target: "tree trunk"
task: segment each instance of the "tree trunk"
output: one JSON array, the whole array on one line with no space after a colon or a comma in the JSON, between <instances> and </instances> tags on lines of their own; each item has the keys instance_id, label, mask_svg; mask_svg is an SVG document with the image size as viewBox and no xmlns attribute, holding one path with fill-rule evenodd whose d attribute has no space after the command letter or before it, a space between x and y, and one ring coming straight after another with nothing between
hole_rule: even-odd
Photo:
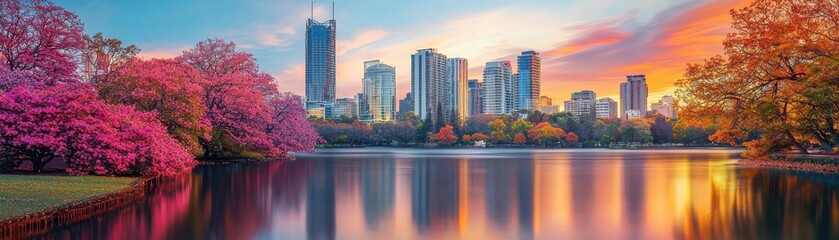
<instances>
[{"instance_id":1,"label":"tree trunk","mask_svg":"<svg viewBox=\"0 0 839 240\"><path fill-rule=\"evenodd\" d=\"M833 145L818 131L813 131L813 134L814 136L818 141L823 149L826 153L833 153Z\"/></svg>"},{"instance_id":2,"label":"tree trunk","mask_svg":"<svg viewBox=\"0 0 839 240\"><path fill-rule=\"evenodd\" d=\"M794 146L798 149L800 153L805 154L807 153L807 149L795 139L792 133L788 130L785 133L785 134L789 139Z\"/></svg>"}]
</instances>

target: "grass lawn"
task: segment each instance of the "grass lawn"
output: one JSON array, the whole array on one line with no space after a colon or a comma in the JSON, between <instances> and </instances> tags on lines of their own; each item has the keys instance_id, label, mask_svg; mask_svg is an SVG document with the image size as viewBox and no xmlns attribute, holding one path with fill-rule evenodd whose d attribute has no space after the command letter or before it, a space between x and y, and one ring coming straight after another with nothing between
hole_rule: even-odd
<instances>
[{"instance_id":1,"label":"grass lawn","mask_svg":"<svg viewBox=\"0 0 839 240\"><path fill-rule=\"evenodd\" d=\"M5 219L15 216L38 212L48 208L60 206L68 203L77 202L120 190L129 186L137 178L89 176L65 176L43 175L14 175L0 174L0 211L0 219Z\"/></svg>"}]
</instances>

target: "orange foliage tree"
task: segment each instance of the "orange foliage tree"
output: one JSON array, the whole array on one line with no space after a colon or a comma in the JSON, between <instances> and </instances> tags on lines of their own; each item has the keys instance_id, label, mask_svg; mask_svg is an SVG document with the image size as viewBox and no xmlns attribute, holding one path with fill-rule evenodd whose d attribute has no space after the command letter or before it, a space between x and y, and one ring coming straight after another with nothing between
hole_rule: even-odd
<instances>
[{"instance_id":1,"label":"orange foliage tree","mask_svg":"<svg viewBox=\"0 0 839 240\"><path fill-rule=\"evenodd\" d=\"M573 144L578 142L579 141L579 137L574 133L573 132L569 132L565 137L565 140L569 143Z\"/></svg>"},{"instance_id":2,"label":"orange foliage tree","mask_svg":"<svg viewBox=\"0 0 839 240\"><path fill-rule=\"evenodd\" d=\"M514 138L513 143L516 144L522 144L526 142L526 141L525 137L523 133L517 133Z\"/></svg>"},{"instance_id":3,"label":"orange foliage tree","mask_svg":"<svg viewBox=\"0 0 839 240\"><path fill-rule=\"evenodd\" d=\"M528 137L542 145L553 145L558 143L565 135L565 133L563 129L557 127L553 127L550 123L546 122L541 122L532 129L528 131Z\"/></svg>"},{"instance_id":4,"label":"orange foliage tree","mask_svg":"<svg viewBox=\"0 0 839 240\"><path fill-rule=\"evenodd\" d=\"M471 135L471 140L476 141L486 141L490 138L488 136L481 133L475 133Z\"/></svg>"},{"instance_id":5,"label":"orange foliage tree","mask_svg":"<svg viewBox=\"0 0 839 240\"><path fill-rule=\"evenodd\" d=\"M748 7L732 11L734 32L728 35L724 41L724 56L714 56L699 64L689 64L683 78L677 81L677 94L680 100L680 117L690 124L706 126L712 124L719 126L719 131L709 137L712 141L734 144L746 140L750 132L757 131L761 133L761 138L744 143L751 150L744 155L748 157L758 157L793 148L806 154L807 143L813 143L827 152L833 152L839 141L839 69L839 0L758 0Z\"/></svg>"},{"instance_id":6,"label":"orange foliage tree","mask_svg":"<svg viewBox=\"0 0 839 240\"><path fill-rule=\"evenodd\" d=\"M433 135L434 140L435 140L442 143L447 144L455 143L457 141L457 137L454 133L453 131L453 127L450 125L446 125L440 129L439 132Z\"/></svg>"}]
</instances>

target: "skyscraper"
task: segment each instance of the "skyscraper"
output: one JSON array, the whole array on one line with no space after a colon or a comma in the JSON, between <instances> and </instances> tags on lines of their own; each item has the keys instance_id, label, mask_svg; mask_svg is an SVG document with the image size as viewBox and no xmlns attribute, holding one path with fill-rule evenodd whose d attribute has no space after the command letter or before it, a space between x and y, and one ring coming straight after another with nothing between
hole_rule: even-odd
<instances>
[{"instance_id":1,"label":"skyscraper","mask_svg":"<svg viewBox=\"0 0 839 240\"><path fill-rule=\"evenodd\" d=\"M476 115L483 114L483 98L484 94L483 87L483 83L478 81L477 79L469 79L468 82L468 86L469 102L468 100L469 109L468 116L472 116Z\"/></svg>"},{"instance_id":2,"label":"skyscraper","mask_svg":"<svg viewBox=\"0 0 839 240\"><path fill-rule=\"evenodd\" d=\"M352 98L338 98L335 102L332 111L332 117L337 119L343 116L350 118L357 118L357 105L356 101Z\"/></svg>"},{"instance_id":3,"label":"skyscraper","mask_svg":"<svg viewBox=\"0 0 839 240\"><path fill-rule=\"evenodd\" d=\"M541 61L539 53L531 50L531 51L523 51L517 60L517 91L517 95L518 109L534 110L539 109L539 99L541 92Z\"/></svg>"},{"instance_id":4,"label":"skyscraper","mask_svg":"<svg viewBox=\"0 0 839 240\"><path fill-rule=\"evenodd\" d=\"M323 107L334 102L335 98L336 66L336 22L334 18L323 22L314 21L313 17L308 19L306 24L305 51L305 75L307 108Z\"/></svg>"},{"instance_id":5,"label":"skyscraper","mask_svg":"<svg viewBox=\"0 0 839 240\"><path fill-rule=\"evenodd\" d=\"M357 105L356 111L357 111L356 115L359 120L369 119L369 110L366 96L362 93L357 93L354 97L355 100Z\"/></svg>"},{"instance_id":6,"label":"skyscraper","mask_svg":"<svg viewBox=\"0 0 839 240\"><path fill-rule=\"evenodd\" d=\"M414 110L420 119L425 119L430 116L433 119L437 119L437 114L442 114L443 119L445 119L448 107L446 93L446 69L447 57L439 52L434 48L417 50L412 56L411 81L412 86L411 90L414 98ZM442 112L438 113L439 108Z\"/></svg>"},{"instance_id":7,"label":"skyscraper","mask_svg":"<svg viewBox=\"0 0 839 240\"><path fill-rule=\"evenodd\" d=\"M455 112L460 119L463 120L468 116L468 100L469 100L467 83L468 79L468 61L464 58L447 58L447 84L449 92L448 95L448 108Z\"/></svg>"},{"instance_id":8,"label":"skyscraper","mask_svg":"<svg viewBox=\"0 0 839 240\"><path fill-rule=\"evenodd\" d=\"M368 117L362 120L369 122L380 122L393 121L396 104L395 96L396 92L395 81L395 68L391 66L382 63L378 60L364 62L365 71L364 69L363 87L364 95L366 99Z\"/></svg>"},{"instance_id":9,"label":"skyscraper","mask_svg":"<svg viewBox=\"0 0 839 240\"><path fill-rule=\"evenodd\" d=\"M511 65L510 61L497 61L495 62L487 62L483 73L484 103L484 113L495 115L514 112L513 85Z\"/></svg>"},{"instance_id":10,"label":"skyscraper","mask_svg":"<svg viewBox=\"0 0 839 240\"><path fill-rule=\"evenodd\" d=\"M645 75L629 75L626 82L620 84L620 100L621 108L620 112L623 119L629 119L628 111L633 110L632 115L635 116L643 116L646 112L648 92L648 88Z\"/></svg>"}]
</instances>

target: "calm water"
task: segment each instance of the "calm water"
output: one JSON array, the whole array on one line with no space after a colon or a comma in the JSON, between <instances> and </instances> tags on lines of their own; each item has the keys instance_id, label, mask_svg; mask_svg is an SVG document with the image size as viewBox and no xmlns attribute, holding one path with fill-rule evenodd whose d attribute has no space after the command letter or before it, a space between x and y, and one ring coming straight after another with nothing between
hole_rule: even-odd
<instances>
[{"instance_id":1,"label":"calm water","mask_svg":"<svg viewBox=\"0 0 839 240\"><path fill-rule=\"evenodd\" d=\"M513 239L730 239L839 239L839 176L749 168L735 166L738 152L726 150L652 150L648 151L467 149L429 150L366 148L320 150L315 154L300 154L296 161L202 166L167 183L145 201L50 234L48 238L172 239L200 238L205 239Z\"/></svg>"}]
</instances>

